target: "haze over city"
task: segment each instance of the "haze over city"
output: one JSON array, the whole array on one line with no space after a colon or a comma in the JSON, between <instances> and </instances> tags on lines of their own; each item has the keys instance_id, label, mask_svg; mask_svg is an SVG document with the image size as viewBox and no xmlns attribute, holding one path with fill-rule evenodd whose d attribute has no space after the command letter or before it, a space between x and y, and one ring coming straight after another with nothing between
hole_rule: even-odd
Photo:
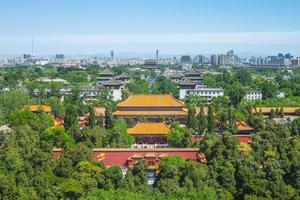
<instances>
[{"instance_id":1,"label":"haze over city","mask_svg":"<svg viewBox=\"0 0 300 200\"><path fill-rule=\"evenodd\" d=\"M58 53L63 53L67 55L77 55L106 54L113 49L117 53L152 53L158 48L162 54L202 54L221 53L233 48L238 53L267 55L282 52L289 52L296 56L300 55L300 14L298 10L300 2L296 0L288 0L284 1L276 0L254 0L250 1L228 0L203 1L191 0L183 2L178 0L152 1L146 1L130 0L125 2L116 0L108 1L99 1L93 0L75 2L54 0L45 2L32 0L22 1L0 1L1 12L0 17L1 30L0 35L0 55L20 55L31 52L31 41L34 37L34 54L39 55L52 55Z\"/></svg>"}]
</instances>

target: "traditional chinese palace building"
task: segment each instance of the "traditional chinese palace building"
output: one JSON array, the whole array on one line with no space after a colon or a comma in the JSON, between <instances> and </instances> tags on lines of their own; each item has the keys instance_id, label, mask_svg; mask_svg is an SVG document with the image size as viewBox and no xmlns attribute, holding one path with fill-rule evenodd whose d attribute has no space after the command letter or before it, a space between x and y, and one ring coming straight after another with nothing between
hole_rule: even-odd
<instances>
[{"instance_id":1,"label":"traditional chinese palace building","mask_svg":"<svg viewBox=\"0 0 300 200\"><path fill-rule=\"evenodd\" d=\"M156 123L151 122L141 123L143 122L138 122L134 127L130 128L127 129L127 133L135 137L135 143L131 146L134 148L164 148L168 146L167 140L166 137L170 132L170 128L164 123L160 122Z\"/></svg>"},{"instance_id":2,"label":"traditional chinese palace building","mask_svg":"<svg viewBox=\"0 0 300 200\"><path fill-rule=\"evenodd\" d=\"M117 101L122 99L122 95L121 88L123 84L119 81L115 79L111 79L107 81L108 82L103 83L104 87L108 89L110 90L108 91L110 91L114 101Z\"/></svg>"},{"instance_id":3,"label":"traditional chinese palace building","mask_svg":"<svg viewBox=\"0 0 300 200\"><path fill-rule=\"evenodd\" d=\"M235 135L241 143L242 142L247 143L251 141L251 139L250 138L254 131L255 130L244 121L240 120L239 119L236 123L237 127L237 131Z\"/></svg>"},{"instance_id":4,"label":"traditional chinese palace building","mask_svg":"<svg viewBox=\"0 0 300 200\"><path fill-rule=\"evenodd\" d=\"M188 112L185 105L182 101L176 99L173 95L169 94L132 94L124 101L120 102L117 106L117 110L112 114L118 118L133 119L145 118L148 121L156 122L162 119L176 119L184 124L186 120Z\"/></svg>"},{"instance_id":5,"label":"traditional chinese palace building","mask_svg":"<svg viewBox=\"0 0 300 200\"><path fill-rule=\"evenodd\" d=\"M99 72L97 79L96 77L97 81L97 85L102 85L115 77L115 74L107 68L105 68L100 74Z\"/></svg>"},{"instance_id":6,"label":"traditional chinese palace building","mask_svg":"<svg viewBox=\"0 0 300 200\"><path fill-rule=\"evenodd\" d=\"M191 70L189 72L188 70L185 74L188 79L192 81L198 85L203 85L203 73L199 72L200 71Z\"/></svg>"}]
</instances>

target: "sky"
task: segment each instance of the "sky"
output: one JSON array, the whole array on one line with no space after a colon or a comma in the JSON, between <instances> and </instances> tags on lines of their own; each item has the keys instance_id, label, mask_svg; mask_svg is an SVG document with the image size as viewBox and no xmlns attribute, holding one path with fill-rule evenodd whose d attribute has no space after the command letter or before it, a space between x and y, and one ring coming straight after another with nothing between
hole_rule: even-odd
<instances>
[{"instance_id":1,"label":"sky","mask_svg":"<svg viewBox=\"0 0 300 200\"><path fill-rule=\"evenodd\" d=\"M300 0L25 0L0 0L0 55L31 53L31 41L34 37L34 55L45 55L63 53L67 55L109 53L110 49L116 52L154 53L157 48L163 54L200 54L223 53L231 49L243 53L273 54L290 52L300 57L300 14L299 10Z\"/></svg>"}]
</instances>

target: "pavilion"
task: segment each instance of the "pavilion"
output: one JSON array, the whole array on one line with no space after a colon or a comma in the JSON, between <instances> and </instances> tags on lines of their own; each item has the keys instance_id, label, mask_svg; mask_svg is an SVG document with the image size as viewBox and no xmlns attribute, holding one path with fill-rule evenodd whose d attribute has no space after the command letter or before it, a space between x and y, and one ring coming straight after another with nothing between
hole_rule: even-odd
<instances>
[{"instance_id":1,"label":"pavilion","mask_svg":"<svg viewBox=\"0 0 300 200\"><path fill-rule=\"evenodd\" d=\"M134 127L130 128L127 129L127 133L135 137L135 143L131 146L134 148L164 148L168 146L166 136L170 133L170 129L168 125L162 122L138 122Z\"/></svg>"}]
</instances>

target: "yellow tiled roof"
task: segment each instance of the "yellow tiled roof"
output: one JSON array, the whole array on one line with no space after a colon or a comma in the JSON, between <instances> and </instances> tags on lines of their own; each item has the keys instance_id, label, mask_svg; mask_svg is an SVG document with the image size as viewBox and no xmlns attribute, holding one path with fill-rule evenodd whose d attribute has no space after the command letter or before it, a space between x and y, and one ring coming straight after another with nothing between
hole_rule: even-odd
<instances>
[{"instance_id":1,"label":"yellow tiled roof","mask_svg":"<svg viewBox=\"0 0 300 200\"><path fill-rule=\"evenodd\" d=\"M46 105L27 105L23 107L25 108L24 109L34 112L40 111L47 112L51 112L51 107Z\"/></svg>"},{"instance_id":2,"label":"yellow tiled roof","mask_svg":"<svg viewBox=\"0 0 300 200\"><path fill-rule=\"evenodd\" d=\"M272 108L275 112L277 108L277 107L257 107L255 108L254 108L250 111L253 113L260 113L260 109L262 113L270 113ZM283 111L283 112L287 114L291 113L295 113L297 109L298 111L299 107L282 107ZM280 111L281 107L278 107L278 108Z\"/></svg>"},{"instance_id":3,"label":"yellow tiled roof","mask_svg":"<svg viewBox=\"0 0 300 200\"><path fill-rule=\"evenodd\" d=\"M130 128L127 129L127 133L130 134L134 135L139 134L143 134L160 135L164 135L169 133L170 132L170 128L164 123L160 122L161 123L154 123L148 122L144 123L142 122L138 122L134 127Z\"/></svg>"},{"instance_id":4,"label":"yellow tiled roof","mask_svg":"<svg viewBox=\"0 0 300 200\"><path fill-rule=\"evenodd\" d=\"M120 107L184 107L185 105L184 103L176 99L173 95L169 94L132 94L124 101L119 103L117 106Z\"/></svg>"},{"instance_id":5,"label":"yellow tiled roof","mask_svg":"<svg viewBox=\"0 0 300 200\"><path fill-rule=\"evenodd\" d=\"M187 111L183 110L179 111L122 111L118 110L114 112L113 111L113 115L120 116L175 116L185 116L187 115Z\"/></svg>"}]
</instances>

